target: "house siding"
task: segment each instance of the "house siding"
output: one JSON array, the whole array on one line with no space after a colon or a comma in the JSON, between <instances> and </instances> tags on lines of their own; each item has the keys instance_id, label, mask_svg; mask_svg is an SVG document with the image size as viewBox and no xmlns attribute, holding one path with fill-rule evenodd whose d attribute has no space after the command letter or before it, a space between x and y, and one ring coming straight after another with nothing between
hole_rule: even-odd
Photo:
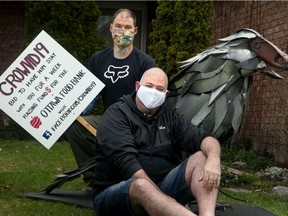
<instances>
[{"instance_id":1,"label":"house siding","mask_svg":"<svg viewBox=\"0 0 288 216\"><path fill-rule=\"evenodd\" d=\"M15 59L19 56L23 49L24 30L25 22L25 2L0 2L0 42L1 40L0 47L0 74L4 73L5 70L12 64ZM7 117L1 109L0 112L0 137L5 138L18 133L11 127L6 127L8 124Z\"/></svg>"}]
</instances>

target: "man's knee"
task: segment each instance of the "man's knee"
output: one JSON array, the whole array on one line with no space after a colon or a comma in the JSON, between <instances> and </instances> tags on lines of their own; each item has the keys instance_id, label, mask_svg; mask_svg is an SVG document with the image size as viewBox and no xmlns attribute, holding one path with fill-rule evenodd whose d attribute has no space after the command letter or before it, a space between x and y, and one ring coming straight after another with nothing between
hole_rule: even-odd
<instances>
[{"instance_id":1,"label":"man's knee","mask_svg":"<svg viewBox=\"0 0 288 216\"><path fill-rule=\"evenodd\" d=\"M189 161L191 162L195 161L193 162L203 162L203 164L206 160L207 159L205 155L202 151L197 151L197 152L191 155L188 161L189 163Z\"/></svg>"},{"instance_id":2,"label":"man's knee","mask_svg":"<svg viewBox=\"0 0 288 216\"><path fill-rule=\"evenodd\" d=\"M151 182L143 178L138 178L140 179L135 179L132 183L129 190L129 196L132 197L136 198L136 197L144 195L148 191L155 187Z\"/></svg>"},{"instance_id":3,"label":"man's knee","mask_svg":"<svg viewBox=\"0 0 288 216\"><path fill-rule=\"evenodd\" d=\"M193 173L193 170L197 167L202 167L205 163L207 158L206 157L202 151L199 151L195 153L190 156L187 162L187 166L186 168L189 173L192 171Z\"/></svg>"}]
</instances>

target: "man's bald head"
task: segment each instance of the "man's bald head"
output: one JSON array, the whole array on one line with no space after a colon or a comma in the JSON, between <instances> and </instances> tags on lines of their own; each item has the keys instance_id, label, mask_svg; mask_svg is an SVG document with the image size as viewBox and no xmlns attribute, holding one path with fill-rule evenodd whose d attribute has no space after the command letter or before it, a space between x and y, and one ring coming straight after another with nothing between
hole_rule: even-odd
<instances>
[{"instance_id":1,"label":"man's bald head","mask_svg":"<svg viewBox=\"0 0 288 216\"><path fill-rule=\"evenodd\" d=\"M165 72L161 69L157 67L154 67L146 71L145 72L142 76L140 83L143 85L147 85L145 84L150 83L156 86L158 90L160 88L166 91L168 87L168 78Z\"/></svg>"}]
</instances>

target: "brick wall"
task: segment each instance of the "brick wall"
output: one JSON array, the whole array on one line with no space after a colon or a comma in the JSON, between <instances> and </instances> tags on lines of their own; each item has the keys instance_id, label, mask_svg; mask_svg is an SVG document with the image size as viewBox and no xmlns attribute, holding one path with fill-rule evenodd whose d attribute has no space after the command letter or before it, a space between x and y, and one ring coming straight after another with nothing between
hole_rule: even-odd
<instances>
[{"instance_id":1,"label":"brick wall","mask_svg":"<svg viewBox=\"0 0 288 216\"><path fill-rule=\"evenodd\" d=\"M23 50L22 45L24 34L25 11L24 2L0 2L0 42L1 40L0 47L0 75L8 68ZM13 134L12 128L7 127L6 126L4 130L4 126L7 122L7 117L1 109L0 111L0 124L1 138L5 137L12 132Z\"/></svg>"},{"instance_id":2,"label":"brick wall","mask_svg":"<svg viewBox=\"0 0 288 216\"><path fill-rule=\"evenodd\" d=\"M247 109L244 118L244 122L236 143L249 142L258 153L262 155L272 155L278 164L288 165L288 72L276 71L286 80L275 80L257 73L253 77L253 84L249 92ZM215 13L212 21L213 25L214 38L213 43L216 43L217 39L227 36L241 28L251 28L257 31L266 38L271 41L283 51L288 54L288 2L282 1L246 1L222 2L217 1L215 4Z\"/></svg>"}]
</instances>

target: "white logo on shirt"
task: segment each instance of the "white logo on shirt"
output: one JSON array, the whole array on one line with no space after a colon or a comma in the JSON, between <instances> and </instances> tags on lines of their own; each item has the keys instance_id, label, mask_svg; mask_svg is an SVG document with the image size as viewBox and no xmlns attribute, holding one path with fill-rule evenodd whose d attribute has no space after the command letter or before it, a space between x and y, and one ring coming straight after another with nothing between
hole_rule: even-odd
<instances>
[{"instance_id":1,"label":"white logo on shirt","mask_svg":"<svg viewBox=\"0 0 288 216\"><path fill-rule=\"evenodd\" d=\"M118 79L124 78L128 76L129 74L129 70L128 72L129 66L130 65L126 65L121 67L116 67L112 65L110 65L107 70L104 74L105 77L109 79L111 79L112 83L116 83Z\"/></svg>"}]
</instances>

